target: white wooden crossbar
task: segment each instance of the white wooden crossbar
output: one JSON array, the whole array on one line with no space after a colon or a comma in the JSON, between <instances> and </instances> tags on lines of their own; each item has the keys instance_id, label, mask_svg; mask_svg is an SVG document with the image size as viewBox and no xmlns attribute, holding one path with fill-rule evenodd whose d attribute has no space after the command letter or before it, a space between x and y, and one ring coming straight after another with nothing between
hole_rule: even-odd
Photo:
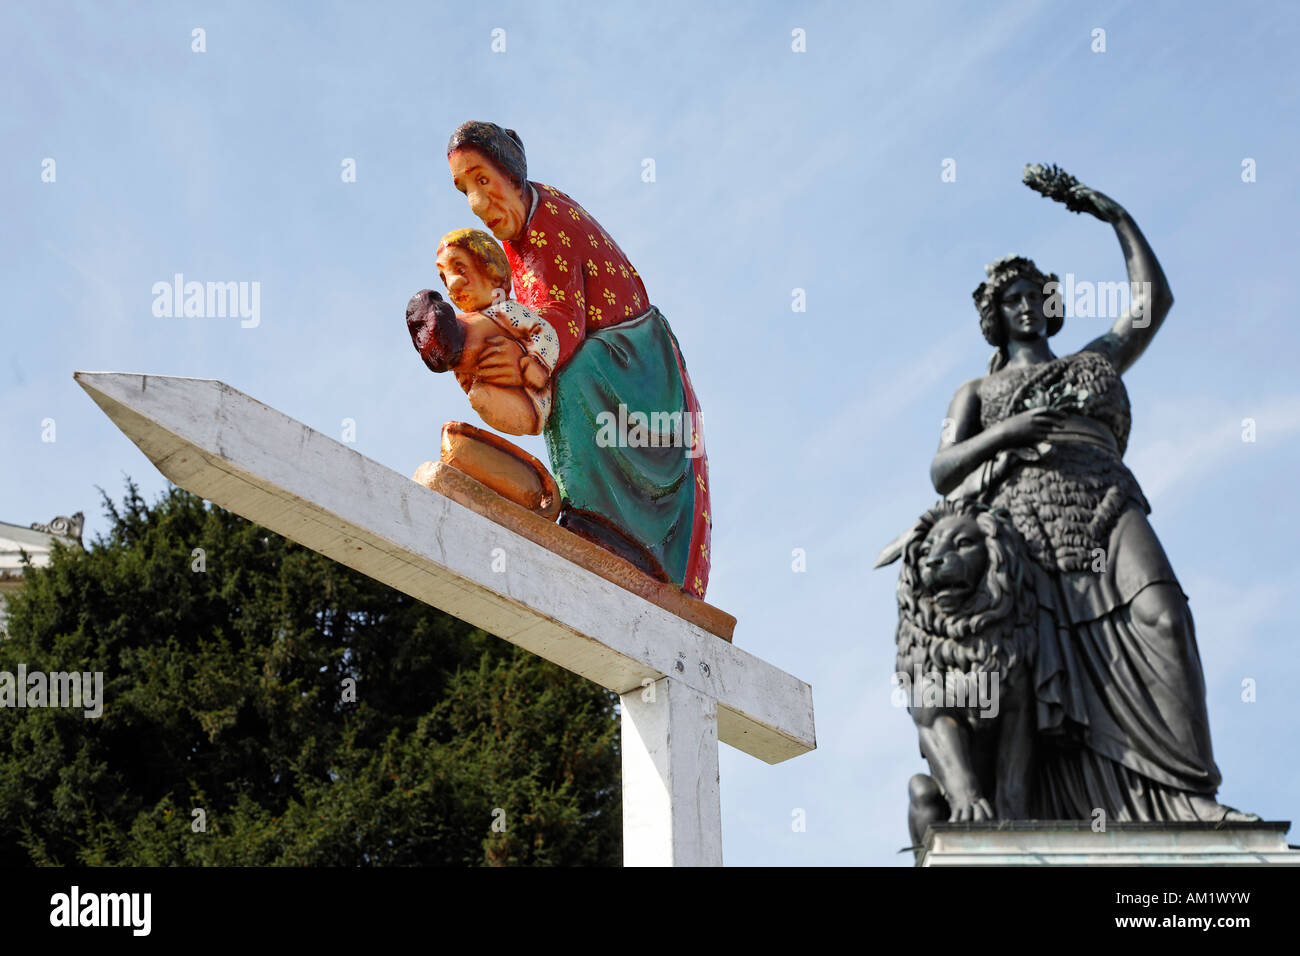
<instances>
[{"instance_id":1,"label":"white wooden crossbar","mask_svg":"<svg viewBox=\"0 0 1300 956\"><path fill-rule=\"evenodd\" d=\"M77 372L78 383L169 480L195 494L621 694L626 863L721 864L717 739L773 764L816 748L810 685L665 610L219 381L126 373ZM493 552L500 547L506 556L504 571L493 571Z\"/></svg>"}]
</instances>

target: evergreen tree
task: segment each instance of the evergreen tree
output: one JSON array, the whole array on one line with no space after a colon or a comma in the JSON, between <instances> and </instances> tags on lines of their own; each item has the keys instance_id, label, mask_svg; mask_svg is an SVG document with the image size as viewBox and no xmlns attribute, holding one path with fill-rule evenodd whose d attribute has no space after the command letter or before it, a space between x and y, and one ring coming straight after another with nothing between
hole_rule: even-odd
<instances>
[{"instance_id":1,"label":"evergreen tree","mask_svg":"<svg viewBox=\"0 0 1300 956\"><path fill-rule=\"evenodd\" d=\"M149 508L130 481L120 507L103 496L111 530L87 548L57 546L48 569L26 569L26 587L12 600L7 639L0 640L0 672L103 671L103 715L87 719L81 710L0 708L0 864L249 865L617 865L622 854L616 695L174 487Z\"/></svg>"}]
</instances>

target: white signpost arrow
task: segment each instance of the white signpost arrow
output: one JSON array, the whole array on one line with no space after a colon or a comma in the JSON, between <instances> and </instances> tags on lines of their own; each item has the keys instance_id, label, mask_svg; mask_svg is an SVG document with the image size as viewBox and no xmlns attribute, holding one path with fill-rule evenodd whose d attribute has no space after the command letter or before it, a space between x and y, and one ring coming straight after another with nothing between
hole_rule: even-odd
<instances>
[{"instance_id":1,"label":"white signpost arrow","mask_svg":"<svg viewBox=\"0 0 1300 956\"><path fill-rule=\"evenodd\" d=\"M718 865L722 863L717 741L721 741L773 764L816 748L811 686L513 531L367 458L356 451L215 380L122 373L77 372L78 383L170 481L199 496L612 690L621 697L624 855L626 865ZM511 557L504 572L493 571L491 554L498 547Z\"/></svg>"}]
</instances>

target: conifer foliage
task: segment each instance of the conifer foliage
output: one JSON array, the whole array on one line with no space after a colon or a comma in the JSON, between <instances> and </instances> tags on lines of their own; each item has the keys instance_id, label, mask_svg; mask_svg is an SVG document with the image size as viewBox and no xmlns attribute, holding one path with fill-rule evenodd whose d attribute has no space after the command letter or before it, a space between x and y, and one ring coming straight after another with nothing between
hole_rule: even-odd
<instances>
[{"instance_id":1,"label":"conifer foliage","mask_svg":"<svg viewBox=\"0 0 1300 956\"><path fill-rule=\"evenodd\" d=\"M617 865L622 854L616 697L601 688L175 487L148 506L130 480L120 505L103 496L111 528L85 548L57 547L49 568L26 571L26 586L11 602L7 637L0 640L0 672L103 672L102 717L66 708L0 708L0 864L249 865Z\"/></svg>"}]
</instances>

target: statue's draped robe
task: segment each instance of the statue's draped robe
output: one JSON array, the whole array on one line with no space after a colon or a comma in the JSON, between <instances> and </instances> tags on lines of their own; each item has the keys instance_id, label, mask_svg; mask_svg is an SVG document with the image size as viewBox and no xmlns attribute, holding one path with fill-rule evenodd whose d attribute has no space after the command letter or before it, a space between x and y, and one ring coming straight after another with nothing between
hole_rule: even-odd
<instances>
[{"instance_id":1,"label":"statue's draped robe","mask_svg":"<svg viewBox=\"0 0 1300 956\"><path fill-rule=\"evenodd\" d=\"M1197 820L1195 794L1213 797L1222 779L1212 756L1201 661L1190 625L1185 641L1174 641L1133 618L1131 602L1145 587L1178 581L1146 518L1150 509L1134 477L1122 462L1130 425L1130 404L1120 376L1104 353L1086 351L1040 364L1005 369L983 381L980 389L982 426L986 428L1031 408L1048 404L1068 412L1065 425L1049 439L1051 450L1004 453L990 470L984 501L1007 510L1035 560L1040 619L1035 678L1040 749L1037 792L1031 816L1041 819L1090 819L1098 807L1117 821Z\"/></svg>"},{"instance_id":2,"label":"statue's draped robe","mask_svg":"<svg viewBox=\"0 0 1300 956\"><path fill-rule=\"evenodd\" d=\"M519 239L505 243L517 300L546 319L560 336L560 355L554 378L553 404L543 432L564 505L608 520L646 547L671 580L690 594L703 597L708 584L711 522L707 465L698 403L678 344L664 316L650 302L642 280L619 246L579 204L552 186L529 183L530 214ZM634 414L658 415L658 438L637 431ZM666 422L677 422L670 435L662 434Z\"/></svg>"}]
</instances>

